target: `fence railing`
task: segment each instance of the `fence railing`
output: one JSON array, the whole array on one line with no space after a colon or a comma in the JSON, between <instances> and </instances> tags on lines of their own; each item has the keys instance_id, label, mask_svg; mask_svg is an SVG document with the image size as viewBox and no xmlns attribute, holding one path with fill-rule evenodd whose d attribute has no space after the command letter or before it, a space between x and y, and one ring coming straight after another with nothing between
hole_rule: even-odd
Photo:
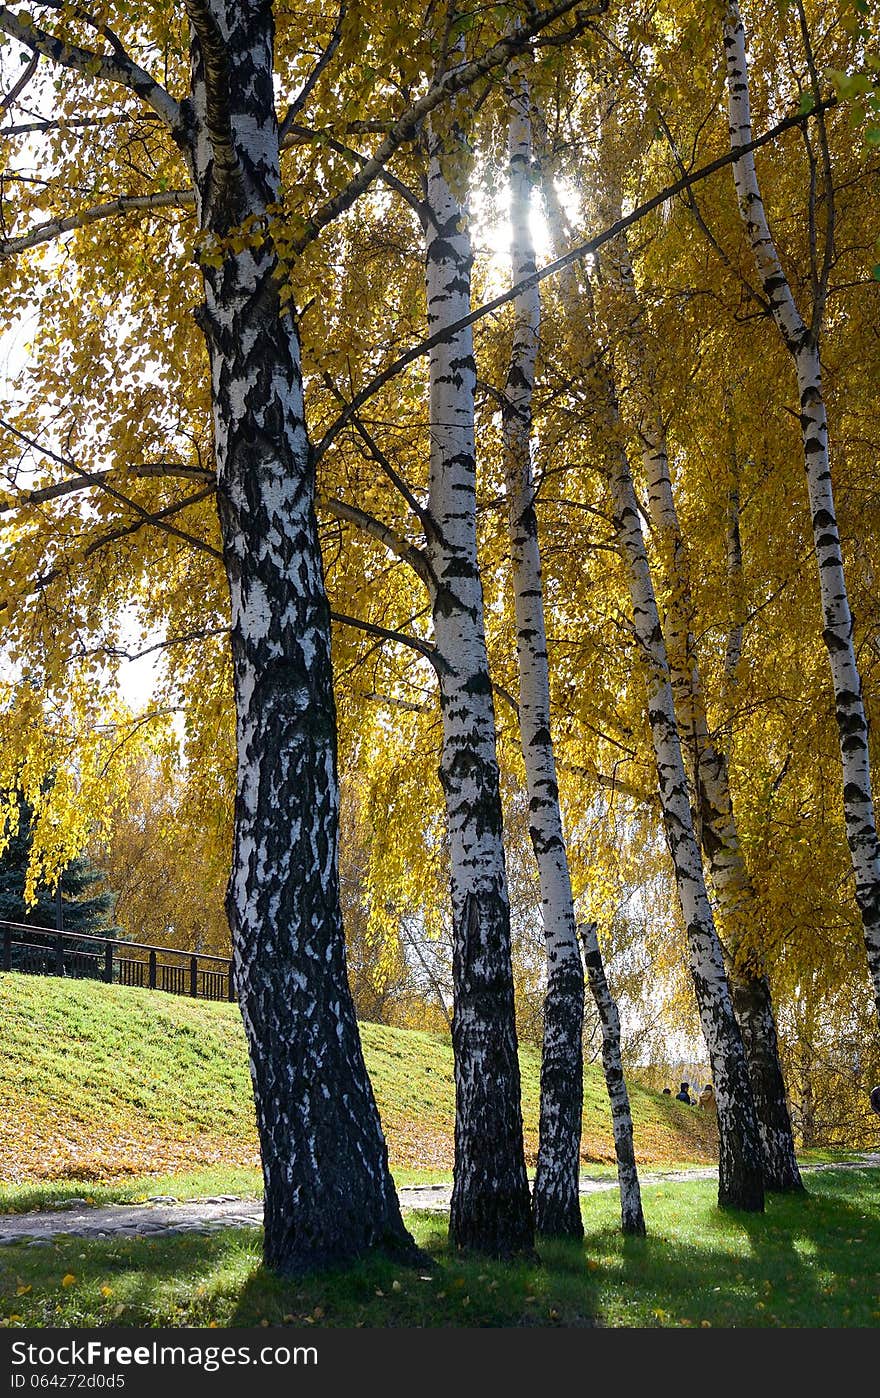
<instances>
[{"instance_id":1,"label":"fence railing","mask_svg":"<svg viewBox=\"0 0 880 1398\"><path fill-rule=\"evenodd\" d=\"M235 999L231 959L172 948L0 921L0 969L31 974L54 975L157 990L215 1001Z\"/></svg>"}]
</instances>

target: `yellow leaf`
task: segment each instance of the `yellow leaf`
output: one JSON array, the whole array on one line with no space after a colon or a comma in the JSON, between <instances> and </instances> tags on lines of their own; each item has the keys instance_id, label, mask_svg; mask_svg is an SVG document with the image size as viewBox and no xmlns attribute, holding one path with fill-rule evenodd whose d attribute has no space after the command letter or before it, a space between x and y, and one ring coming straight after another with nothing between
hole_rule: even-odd
<instances>
[{"instance_id":1,"label":"yellow leaf","mask_svg":"<svg viewBox=\"0 0 880 1398\"><path fill-rule=\"evenodd\" d=\"M62 1287L68 1287L76 1282L76 1275L68 1272L62 1279L61 1283Z\"/></svg>"},{"instance_id":2,"label":"yellow leaf","mask_svg":"<svg viewBox=\"0 0 880 1398\"><path fill-rule=\"evenodd\" d=\"M32 1286L28 1284L29 1285L19 1285L16 1292L16 1295L20 1296L28 1293L32 1290Z\"/></svg>"},{"instance_id":3,"label":"yellow leaf","mask_svg":"<svg viewBox=\"0 0 880 1398\"><path fill-rule=\"evenodd\" d=\"M101 1295L105 1297L109 1297L113 1295L113 1291L111 1287L106 1285L101 1287Z\"/></svg>"}]
</instances>

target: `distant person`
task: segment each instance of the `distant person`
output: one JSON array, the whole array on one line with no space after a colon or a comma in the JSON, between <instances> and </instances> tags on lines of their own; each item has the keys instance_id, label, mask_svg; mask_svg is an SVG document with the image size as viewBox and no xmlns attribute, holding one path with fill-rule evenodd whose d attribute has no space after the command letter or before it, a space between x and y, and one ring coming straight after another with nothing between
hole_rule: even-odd
<instances>
[{"instance_id":1,"label":"distant person","mask_svg":"<svg viewBox=\"0 0 880 1398\"><path fill-rule=\"evenodd\" d=\"M689 1105L693 1105L693 1103L689 1093L689 1084L686 1080L680 1083L680 1089L676 1096L675 1100L680 1101Z\"/></svg>"},{"instance_id":2,"label":"distant person","mask_svg":"<svg viewBox=\"0 0 880 1398\"><path fill-rule=\"evenodd\" d=\"M667 1095L672 1096L671 1088L665 1086L662 1091L662 1095Z\"/></svg>"},{"instance_id":3,"label":"distant person","mask_svg":"<svg viewBox=\"0 0 880 1398\"><path fill-rule=\"evenodd\" d=\"M872 1108L875 1113L880 1114L880 1084L872 1089L869 1096L869 1100Z\"/></svg>"},{"instance_id":4,"label":"distant person","mask_svg":"<svg viewBox=\"0 0 880 1398\"><path fill-rule=\"evenodd\" d=\"M715 1099L714 1088L710 1082L704 1086L699 1095L698 1100L698 1105L702 1108L710 1108L715 1107Z\"/></svg>"}]
</instances>

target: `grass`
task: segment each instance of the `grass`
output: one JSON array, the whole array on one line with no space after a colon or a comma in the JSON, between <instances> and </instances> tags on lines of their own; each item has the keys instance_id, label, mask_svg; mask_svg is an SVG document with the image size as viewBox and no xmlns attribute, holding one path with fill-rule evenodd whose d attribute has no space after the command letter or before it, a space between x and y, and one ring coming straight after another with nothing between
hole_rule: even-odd
<instances>
[{"instance_id":1,"label":"grass","mask_svg":"<svg viewBox=\"0 0 880 1398\"><path fill-rule=\"evenodd\" d=\"M585 1244L542 1243L539 1260L500 1263L450 1254L443 1219L429 1214L408 1214L409 1228L434 1261L430 1268L410 1270L381 1257L286 1282L266 1273L259 1263L260 1232L245 1230L153 1240L60 1238L48 1246L17 1245L0 1251L0 1323L11 1327L176 1326L252 1327L260 1324L331 1327L501 1326L701 1327L876 1327L880 1321L880 1170L866 1169L811 1175L807 1197L770 1199L764 1216L719 1211L711 1182L668 1183L643 1189L649 1236L626 1240L619 1231L619 1202L612 1191L584 1198Z\"/></svg>"},{"instance_id":2,"label":"grass","mask_svg":"<svg viewBox=\"0 0 880 1398\"><path fill-rule=\"evenodd\" d=\"M181 1198L201 1180L210 1193L252 1193L258 1186L258 1150L244 1036L237 1007L85 981L0 973L0 1181L0 1208L11 1208L32 1188L49 1201L73 1195L106 1201L105 1188L114 1187L116 1200L166 1192ZM454 1098L451 1044L441 1036L363 1023L362 1042L398 1184L449 1178L453 1160ZM642 1164L710 1163L716 1156L716 1127L707 1114L634 1084L631 1092L637 1155ZM609 1109L600 1066L592 1063L584 1074L583 1165L611 1164L614 1156ZM523 1113L527 1160L534 1166L537 1148L540 1067L538 1051L524 1046L521 1055Z\"/></svg>"}]
</instances>

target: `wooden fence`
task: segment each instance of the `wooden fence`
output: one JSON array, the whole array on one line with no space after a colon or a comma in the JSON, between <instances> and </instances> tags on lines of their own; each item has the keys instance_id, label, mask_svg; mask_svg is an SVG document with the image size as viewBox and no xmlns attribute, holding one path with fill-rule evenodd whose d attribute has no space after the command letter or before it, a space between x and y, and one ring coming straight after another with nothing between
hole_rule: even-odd
<instances>
[{"instance_id":1,"label":"wooden fence","mask_svg":"<svg viewBox=\"0 0 880 1398\"><path fill-rule=\"evenodd\" d=\"M31 974L54 975L150 989L215 1001L235 999L231 959L172 948L0 921L0 969Z\"/></svg>"}]
</instances>

